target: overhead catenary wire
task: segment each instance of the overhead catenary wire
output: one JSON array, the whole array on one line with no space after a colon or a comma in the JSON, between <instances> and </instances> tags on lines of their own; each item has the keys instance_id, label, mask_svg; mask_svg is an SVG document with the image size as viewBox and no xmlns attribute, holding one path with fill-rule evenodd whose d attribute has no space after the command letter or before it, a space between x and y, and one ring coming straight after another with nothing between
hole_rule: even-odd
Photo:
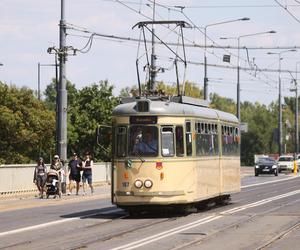
<instances>
[{"instance_id":1,"label":"overhead catenary wire","mask_svg":"<svg viewBox=\"0 0 300 250\"><path fill-rule=\"evenodd\" d=\"M132 11L136 12L137 14L141 15L149 20L153 19L142 13L141 8L141 6L139 10L137 10L127 5L131 2L131 3L134 1L127 1L113 0L110 2L116 2L123 5L124 6ZM212 40L214 44L210 46L207 46L207 48L216 48L225 49L223 48L230 49L239 49L235 46L216 46L214 41ZM186 42L186 47L192 46L190 47L197 47L202 48L205 46L202 46L193 42L191 44L187 44ZM260 48L256 47L251 48L247 47L249 49L277 49L272 47L267 48L259 47ZM178 6L169 6L168 11L172 10L172 11ZM113 36L115 37L108 37L111 39L117 39L122 37ZM215 56L219 59L221 60L221 58L216 55L212 52L211 54ZM138 3L140 7L141 5L141 1L139 1ZM132 38L127 38L127 40L132 40ZM296 46L294 46L290 48L296 48ZM251 77L256 77L257 79L257 76L253 76ZM171 9L170 7L175 7ZM190 41L189 38L188 41ZM239 48L242 49L242 48L243 47ZM230 54L232 54L231 51ZM248 73L250 72L245 72Z\"/></svg>"},{"instance_id":2,"label":"overhead catenary wire","mask_svg":"<svg viewBox=\"0 0 300 250\"><path fill-rule=\"evenodd\" d=\"M208 4L199 4L197 5L185 5L184 7L187 9L199 9L204 8L202 9L209 8L255 8L279 8L281 7L275 4L230 4L222 5L214 4L216 5ZM133 1L123 0L122 2L127 4L136 5L147 5L146 3L142 3L142 1ZM295 4L287 4L286 7L300 7L299 5ZM173 5L164 5L166 8L171 9L175 7L177 7ZM107 2L115 2L115 0L102 0L100 1ZM300 3L300 1L294 0L295 2Z\"/></svg>"},{"instance_id":3,"label":"overhead catenary wire","mask_svg":"<svg viewBox=\"0 0 300 250\"><path fill-rule=\"evenodd\" d=\"M287 6L285 6L278 1L279 0L273 0L282 8L295 20L299 23L300 23L300 19L297 17L290 11L289 10Z\"/></svg>"}]
</instances>

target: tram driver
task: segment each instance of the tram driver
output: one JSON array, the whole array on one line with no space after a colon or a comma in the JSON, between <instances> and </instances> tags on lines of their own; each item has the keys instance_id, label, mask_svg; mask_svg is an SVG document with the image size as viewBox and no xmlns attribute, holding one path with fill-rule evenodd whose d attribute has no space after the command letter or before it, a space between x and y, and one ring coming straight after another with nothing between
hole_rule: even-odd
<instances>
[{"instance_id":1,"label":"tram driver","mask_svg":"<svg viewBox=\"0 0 300 250\"><path fill-rule=\"evenodd\" d=\"M144 133L142 134L142 132L138 133L136 137L135 143L133 148L133 152L137 154L147 154L145 155L152 154L157 154L158 150L157 149L157 140L153 138L152 132L149 130L148 130ZM143 135L144 134L144 137Z\"/></svg>"}]
</instances>

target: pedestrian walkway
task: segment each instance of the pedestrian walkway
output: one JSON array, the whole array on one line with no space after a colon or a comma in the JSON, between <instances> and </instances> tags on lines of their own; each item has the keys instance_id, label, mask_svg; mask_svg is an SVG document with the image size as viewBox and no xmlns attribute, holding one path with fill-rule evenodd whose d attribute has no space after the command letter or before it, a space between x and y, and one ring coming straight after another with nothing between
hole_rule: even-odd
<instances>
[{"instance_id":1,"label":"pedestrian walkway","mask_svg":"<svg viewBox=\"0 0 300 250\"><path fill-rule=\"evenodd\" d=\"M110 198L110 190L111 186L107 184L105 184L95 187L93 195L89 192L84 196L81 188L79 192L79 196L74 193L70 195L62 195L62 198L56 197L58 198L53 198L53 196L50 196L49 199L44 198L43 200L38 197L38 191L34 194L29 195L20 197L12 196L5 196L0 198L0 212L22 209L38 207L45 206L58 205L72 203L80 202L84 200L92 200Z\"/></svg>"}]
</instances>

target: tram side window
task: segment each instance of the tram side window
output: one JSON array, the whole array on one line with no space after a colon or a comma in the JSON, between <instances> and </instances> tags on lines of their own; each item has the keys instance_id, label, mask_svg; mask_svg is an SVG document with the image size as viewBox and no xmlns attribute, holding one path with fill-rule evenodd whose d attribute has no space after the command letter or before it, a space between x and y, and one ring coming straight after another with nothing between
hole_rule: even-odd
<instances>
[{"instance_id":1,"label":"tram side window","mask_svg":"<svg viewBox=\"0 0 300 250\"><path fill-rule=\"evenodd\" d=\"M192 154L192 137L191 126L191 122L186 122L186 148L187 156L191 156Z\"/></svg>"},{"instance_id":2,"label":"tram side window","mask_svg":"<svg viewBox=\"0 0 300 250\"><path fill-rule=\"evenodd\" d=\"M184 156L184 143L183 139L184 141L183 132L183 127L181 126L176 126L176 155L179 156Z\"/></svg>"},{"instance_id":3,"label":"tram side window","mask_svg":"<svg viewBox=\"0 0 300 250\"><path fill-rule=\"evenodd\" d=\"M223 155L238 155L239 153L239 144L238 129L234 127L230 126L222 126L222 147Z\"/></svg>"},{"instance_id":4,"label":"tram side window","mask_svg":"<svg viewBox=\"0 0 300 250\"><path fill-rule=\"evenodd\" d=\"M196 142L196 155L199 156L210 156L219 154L218 149L218 139L217 135L218 133L217 126L216 124L195 122Z\"/></svg>"},{"instance_id":5,"label":"tram side window","mask_svg":"<svg viewBox=\"0 0 300 250\"><path fill-rule=\"evenodd\" d=\"M116 149L116 153L118 157L124 157L126 156L127 138L127 131L126 127L117 127L116 134L117 132L116 139L117 137Z\"/></svg>"},{"instance_id":6,"label":"tram side window","mask_svg":"<svg viewBox=\"0 0 300 250\"><path fill-rule=\"evenodd\" d=\"M240 153L240 141L239 130L236 126L234 129L234 151L236 155L239 155Z\"/></svg>"},{"instance_id":7,"label":"tram side window","mask_svg":"<svg viewBox=\"0 0 300 250\"><path fill-rule=\"evenodd\" d=\"M162 156L168 156L166 157L174 156L174 137L173 128L171 127L162 127L161 134L161 140L162 152Z\"/></svg>"}]
</instances>

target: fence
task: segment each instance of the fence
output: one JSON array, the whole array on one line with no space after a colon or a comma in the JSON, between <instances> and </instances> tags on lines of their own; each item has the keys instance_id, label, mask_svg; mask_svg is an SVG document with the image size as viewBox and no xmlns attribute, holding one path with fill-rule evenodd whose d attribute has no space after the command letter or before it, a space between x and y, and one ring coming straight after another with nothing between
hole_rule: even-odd
<instances>
[{"instance_id":1,"label":"fence","mask_svg":"<svg viewBox=\"0 0 300 250\"><path fill-rule=\"evenodd\" d=\"M10 194L13 193L28 192L36 190L36 186L33 182L33 176L35 165L26 164L28 165L0 165L0 195ZM110 182L110 175L111 163L107 162L103 162L99 163L94 163L93 170L93 182L97 184L103 182Z\"/></svg>"}]
</instances>

